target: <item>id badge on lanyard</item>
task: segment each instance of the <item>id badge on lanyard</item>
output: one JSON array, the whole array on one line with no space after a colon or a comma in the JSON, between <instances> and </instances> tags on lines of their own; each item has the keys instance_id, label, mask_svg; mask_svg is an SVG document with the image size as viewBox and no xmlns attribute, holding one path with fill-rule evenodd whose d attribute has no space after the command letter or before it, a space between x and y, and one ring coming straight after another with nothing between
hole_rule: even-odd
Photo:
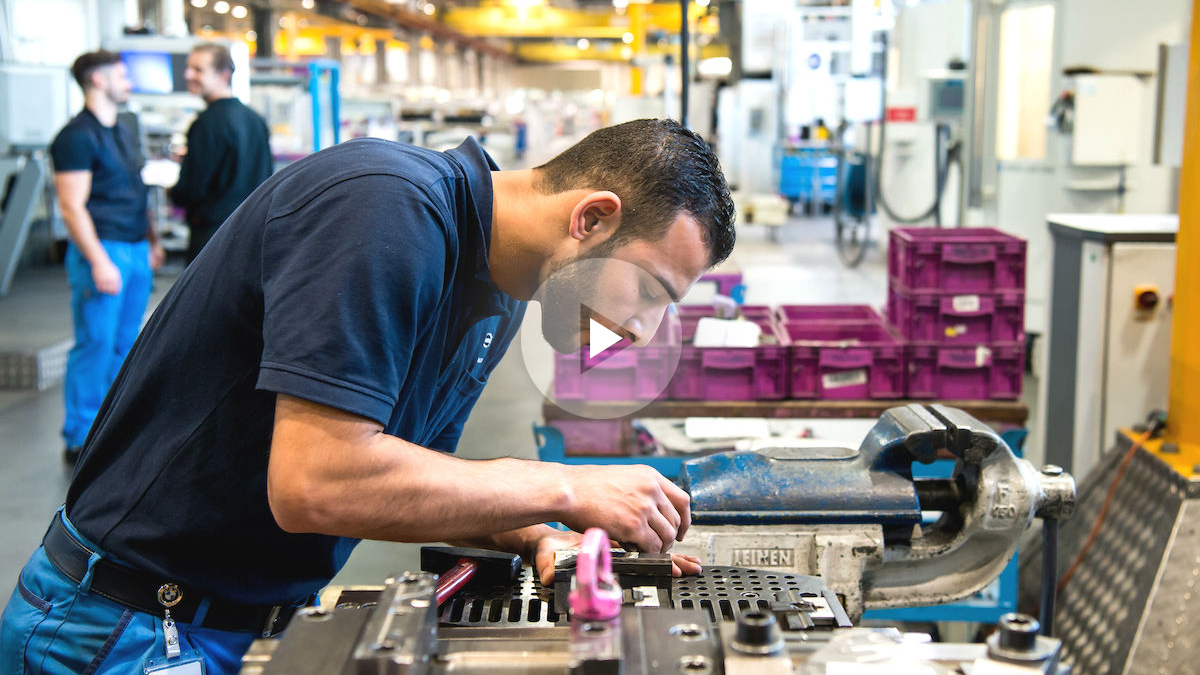
<instances>
[{"instance_id":1,"label":"id badge on lanyard","mask_svg":"<svg viewBox=\"0 0 1200 675\"><path fill-rule=\"evenodd\" d=\"M164 654L147 660L142 671L147 675L205 675L203 656L195 649L182 649L179 632L168 607L174 606L182 598L182 594L174 584L164 584L159 590L159 601L164 606L165 614L162 624L164 639Z\"/></svg>"}]
</instances>

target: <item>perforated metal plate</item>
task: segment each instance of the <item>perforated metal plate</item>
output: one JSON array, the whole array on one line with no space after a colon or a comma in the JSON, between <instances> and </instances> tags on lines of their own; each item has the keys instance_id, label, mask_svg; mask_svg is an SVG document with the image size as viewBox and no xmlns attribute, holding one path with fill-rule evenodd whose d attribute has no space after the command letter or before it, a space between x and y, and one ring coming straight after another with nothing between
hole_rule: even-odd
<instances>
[{"instance_id":1,"label":"perforated metal plate","mask_svg":"<svg viewBox=\"0 0 1200 675\"><path fill-rule=\"evenodd\" d=\"M710 566L705 568L703 576L675 579L673 595L675 606L684 609L704 609L712 620L735 620L740 614L753 611L770 611L773 604L779 601L782 593L792 593L794 599L803 599L822 608L813 613L814 618L835 618L826 597L827 589L819 578L776 571L731 567Z\"/></svg>"},{"instance_id":2,"label":"perforated metal plate","mask_svg":"<svg viewBox=\"0 0 1200 675\"><path fill-rule=\"evenodd\" d=\"M1185 502L1151 599L1149 610L1139 628L1127 671L1131 675L1200 675L1200 566L1200 500L1191 499Z\"/></svg>"},{"instance_id":3,"label":"perforated metal plate","mask_svg":"<svg viewBox=\"0 0 1200 675\"><path fill-rule=\"evenodd\" d=\"M1125 672L1138 630L1146 612L1178 519L1191 489L1190 482L1151 453L1141 449L1134 457L1118 487L1104 523L1086 557L1059 596L1055 614L1056 636L1064 641L1064 662L1072 666L1077 675L1116 675ZM1060 579L1084 544L1098 516L1129 445L1127 440L1108 452L1097 469L1081 483L1078 512L1061 525L1058 569ZM1041 562L1040 541L1023 556L1021 579L1022 609L1036 614ZM1186 671L1170 670L1141 672L1170 675Z\"/></svg>"},{"instance_id":4,"label":"perforated metal plate","mask_svg":"<svg viewBox=\"0 0 1200 675\"><path fill-rule=\"evenodd\" d=\"M801 602L813 606L807 613L813 622L835 625L849 624L841 605L820 578L769 570L713 566L706 567L702 576L673 579L669 601L677 608L704 610L712 620L733 620L743 612L769 610L778 603ZM523 568L517 584L512 590L503 587L459 594L441 608L439 621L442 626L474 627L504 625L511 627L550 627L567 619L554 609L551 592L534 578L529 568Z\"/></svg>"},{"instance_id":5,"label":"perforated metal plate","mask_svg":"<svg viewBox=\"0 0 1200 675\"><path fill-rule=\"evenodd\" d=\"M515 627L552 627L562 618L553 606L552 595L533 575L530 568L526 567L521 570L519 579L514 588L501 587L469 593L461 592L443 606L439 618L440 625L463 626L492 626L499 624Z\"/></svg>"}]
</instances>

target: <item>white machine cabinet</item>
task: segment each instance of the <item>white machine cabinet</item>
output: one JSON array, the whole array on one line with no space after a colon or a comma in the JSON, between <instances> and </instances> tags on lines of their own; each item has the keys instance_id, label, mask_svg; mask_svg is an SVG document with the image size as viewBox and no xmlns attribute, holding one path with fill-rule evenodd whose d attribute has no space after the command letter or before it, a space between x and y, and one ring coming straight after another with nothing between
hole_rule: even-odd
<instances>
[{"instance_id":1,"label":"white machine cabinet","mask_svg":"<svg viewBox=\"0 0 1200 675\"><path fill-rule=\"evenodd\" d=\"M1043 394L1046 462L1062 466L1082 481L1103 452L1115 443L1115 430L1142 422L1149 411L1166 408L1167 398L1178 217L1174 215L1051 214L1046 217L1053 241L1053 262L1048 363Z\"/></svg>"}]
</instances>

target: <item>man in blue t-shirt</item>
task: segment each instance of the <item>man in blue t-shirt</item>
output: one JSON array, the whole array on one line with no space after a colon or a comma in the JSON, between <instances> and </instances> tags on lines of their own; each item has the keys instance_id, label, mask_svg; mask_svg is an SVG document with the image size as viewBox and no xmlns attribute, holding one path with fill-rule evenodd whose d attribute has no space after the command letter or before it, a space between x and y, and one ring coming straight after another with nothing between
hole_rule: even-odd
<instances>
[{"instance_id":1,"label":"man in blue t-shirt","mask_svg":"<svg viewBox=\"0 0 1200 675\"><path fill-rule=\"evenodd\" d=\"M65 442L64 460L74 464L107 391L138 333L151 290L152 270L161 264L164 254L147 213L147 191L140 175L142 161L137 139L117 122L118 107L128 100L132 87L119 54L99 50L78 56L71 69L84 94L85 107L57 136L50 147L58 202L70 237L66 255L66 268L71 289L75 344L69 352L64 388L66 414L62 432Z\"/></svg>"},{"instance_id":2,"label":"man in blue t-shirt","mask_svg":"<svg viewBox=\"0 0 1200 675\"><path fill-rule=\"evenodd\" d=\"M336 574L360 538L408 542L443 541L521 553L546 583L553 577L553 551L578 544L586 527L601 526L616 540L646 551L667 551L690 525L689 495L646 466L576 466L512 459L469 461L450 456L484 384L518 331L527 301L536 297L550 315L574 289L597 280L571 273L574 261L615 258L631 265L603 265L605 298L632 340L650 337L664 308L733 249L733 205L715 156L699 136L670 120L643 120L598 130L541 168L501 172L473 139L445 153L374 139L356 139L307 157L272 176L236 209L156 309L118 376L81 458L66 500L20 577L0 623L0 669L31 673L122 672L202 660L210 675L236 672L251 640L280 631L294 611ZM579 330L545 332L557 349L573 350L590 338L578 313ZM675 555L675 574L699 572L698 559ZM571 533L549 528L550 520L564 523Z\"/></svg>"}]
</instances>

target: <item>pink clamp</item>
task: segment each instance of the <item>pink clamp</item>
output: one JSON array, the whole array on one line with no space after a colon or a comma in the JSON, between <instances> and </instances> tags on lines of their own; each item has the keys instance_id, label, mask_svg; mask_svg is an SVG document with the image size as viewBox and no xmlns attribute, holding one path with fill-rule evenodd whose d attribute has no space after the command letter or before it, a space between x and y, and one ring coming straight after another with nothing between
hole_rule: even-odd
<instances>
[{"instance_id":1,"label":"pink clamp","mask_svg":"<svg viewBox=\"0 0 1200 675\"><path fill-rule=\"evenodd\" d=\"M619 615L622 602L622 591L613 576L609 538L602 528L589 528L585 533L577 560L574 581L569 596L569 604L573 616L585 620L609 620Z\"/></svg>"}]
</instances>

